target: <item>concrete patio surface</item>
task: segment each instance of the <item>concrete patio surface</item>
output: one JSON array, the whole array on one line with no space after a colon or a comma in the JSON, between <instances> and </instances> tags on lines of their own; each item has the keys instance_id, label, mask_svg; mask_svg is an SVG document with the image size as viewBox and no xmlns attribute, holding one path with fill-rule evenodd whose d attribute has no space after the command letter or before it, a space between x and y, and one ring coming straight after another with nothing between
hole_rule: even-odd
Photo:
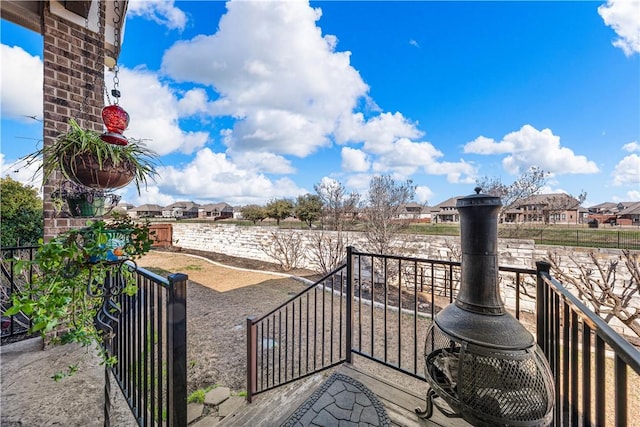
<instances>
[{"instance_id":1,"label":"concrete patio surface","mask_svg":"<svg viewBox=\"0 0 640 427\"><path fill-rule=\"evenodd\" d=\"M93 349L85 348L72 344L61 346L50 346L43 350L42 338L35 338L24 341L0 346L0 424L4 427L43 427L50 426L73 427L96 427L103 426L104 378L104 367L99 364L99 360ZM111 383L112 406L110 419L112 426L123 427L133 427L137 425L117 385L112 378ZM77 362L79 372L56 382L52 379L52 375Z\"/></svg>"}]
</instances>

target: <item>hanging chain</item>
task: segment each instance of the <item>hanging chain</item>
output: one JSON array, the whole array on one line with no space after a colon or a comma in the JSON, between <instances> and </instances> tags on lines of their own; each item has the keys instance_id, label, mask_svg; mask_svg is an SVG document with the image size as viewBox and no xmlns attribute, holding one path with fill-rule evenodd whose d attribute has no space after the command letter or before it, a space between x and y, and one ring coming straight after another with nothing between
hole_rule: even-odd
<instances>
[{"instance_id":1,"label":"hanging chain","mask_svg":"<svg viewBox=\"0 0 640 427\"><path fill-rule=\"evenodd\" d=\"M115 64L113 68L114 74L113 81L114 85L111 94L114 98L114 104L118 105L121 94L119 87L119 76L118 78L119 67L117 63L117 57L119 56L120 44L120 30L121 16L120 5L118 0L114 0L114 15L113 19L114 35L114 56Z\"/></svg>"},{"instance_id":2,"label":"hanging chain","mask_svg":"<svg viewBox=\"0 0 640 427\"><path fill-rule=\"evenodd\" d=\"M87 127L85 122L87 121L87 107L89 103L89 98L94 99L96 97L92 94L94 89L96 80L98 77L96 70L91 70L93 77L92 81L86 80L84 87L84 96L80 108L80 118L82 127ZM87 15L85 22L84 34L82 47L85 52L87 51L87 47L90 43L88 32L89 32L89 16ZM103 35L101 24L101 0L98 0L97 5L97 26L98 34ZM84 59L84 52L81 51L82 71L86 73L88 71ZM104 79L101 80L104 86Z\"/></svg>"}]
</instances>

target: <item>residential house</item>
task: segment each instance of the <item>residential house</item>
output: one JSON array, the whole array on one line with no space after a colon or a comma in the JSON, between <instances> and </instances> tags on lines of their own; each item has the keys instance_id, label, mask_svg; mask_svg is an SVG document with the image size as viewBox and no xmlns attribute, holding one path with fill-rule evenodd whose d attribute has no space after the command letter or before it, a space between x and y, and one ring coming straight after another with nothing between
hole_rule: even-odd
<instances>
[{"instance_id":1,"label":"residential house","mask_svg":"<svg viewBox=\"0 0 640 427\"><path fill-rule=\"evenodd\" d=\"M129 203L124 202L119 202L116 206L115 205L111 211L112 214L115 213L123 215L129 215L129 210L134 208L134 205Z\"/></svg>"},{"instance_id":2,"label":"residential house","mask_svg":"<svg viewBox=\"0 0 640 427\"><path fill-rule=\"evenodd\" d=\"M162 215L163 208L156 204L146 204L133 208L129 210L129 215L133 218L148 218L161 217Z\"/></svg>"},{"instance_id":3,"label":"residential house","mask_svg":"<svg viewBox=\"0 0 640 427\"><path fill-rule=\"evenodd\" d=\"M623 209L619 211L616 221L616 224L623 225L631 225L640 226L640 202L631 202Z\"/></svg>"},{"instance_id":4,"label":"residential house","mask_svg":"<svg viewBox=\"0 0 640 427\"><path fill-rule=\"evenodd\" d=\"M450 198L439 204L430 209L431 215L431 219L433 223L459 223L460 218L459 213L456 207L457 200L464 196L458 196Z\"/></svg>"},{"instance_id":5,"label":"residential house","mask_svg":"<svg viewBox=\"0 0 640 427\"><path fill-rule=\"evenodd\" d=\"M419 222L429 222L431 219L431 212L429 208L425 205L413 202L404 205L398 215L398 219L408 219L412 221Z\"/></svg>"},{"instance_id":6,"label":"residential house","mask_svg":"<svg viewBox=\"0 0 640 427\"><path fill-rule=\"evenodd\" d=\"M162 208L162 218L171 218L182 219L197 218L199 213L199 209L200 205L194 202L190 201L179 201Z\"/></svg>"},{"instance_id":7,"label":"residential house","mask_svg":"<svg viewBox=\"0 0 640 427\"><path fill-rule=\"evenodd\" d=\"M589 207L588 210L589 214L610 214L617 213L618 209L617 208L618 204L611 202L605 202Z\"/></svg>"},{"instance_id":8,"label":"residential house","mask_svg":"<svg viewBox=\"0 0 640 427\"><path fill-rule=\"evenodd\" d=\"M525 223L569 224L580 224L586 221L588 211L581 207L577 199L565 193L553 193L549 194L538 194L530 196L519 201L510 209L505 212L504 218L504 222Z\"/></svg>"},{"instance_id":9,"label":"residential house","mask_svg":"<svg viewBox=\"0 0 640 427\"><path fill-rule=\"evenodd\" d=\"M219 203L200 205L199 212L199 217L217 220L231 218L234 216L234 208L230 205L224 202Z\"/></svg>"},{"instance_id":10,"label":"residential house","mask_svg":"<svg viewBox=\"0 0 640 427\"><path fill-rule=\"evenodd\" d=\"M600 223L604 223L626 225L640 225L639 221L635 213L637 210L637 206L640 202L605 202L588 208L589 215L588 213L589 220L596 220Z\"/></svg>"}]
</instances>

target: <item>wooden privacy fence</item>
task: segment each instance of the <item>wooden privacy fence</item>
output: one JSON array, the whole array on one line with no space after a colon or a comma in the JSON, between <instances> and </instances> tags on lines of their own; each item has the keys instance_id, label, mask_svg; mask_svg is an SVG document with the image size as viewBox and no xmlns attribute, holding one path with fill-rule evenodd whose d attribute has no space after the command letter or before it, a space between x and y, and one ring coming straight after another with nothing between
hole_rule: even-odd
<instances>
[{"instance_id":1,"label":"wooden privacy fence","mask_svg":"<svg viewBox=\"0 0 640 427\"><path fill-rule=\"evenodd\" d=\"M151 224L149 228L154 237L154 242L153 247L167 247L172 246L172 225L168 223L160 223L156 224Z\"/></svg>"}]
</instances>

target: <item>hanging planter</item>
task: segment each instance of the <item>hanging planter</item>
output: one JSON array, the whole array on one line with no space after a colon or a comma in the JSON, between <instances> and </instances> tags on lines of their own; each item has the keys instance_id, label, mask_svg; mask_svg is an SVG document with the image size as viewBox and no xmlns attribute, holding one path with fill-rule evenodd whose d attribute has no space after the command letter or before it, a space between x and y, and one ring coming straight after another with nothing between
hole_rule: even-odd
<instances>
[{"instance_id":1,"label":"hanging planter","mask_svg":"<svg viewBox=\"0 0 640 427\"><path fill-rule=\"evenodd\" d=\"M63 212L74 217L101 217L110 213L120 200L120 196L100 190L91 189L83 186L78 185L69 181L65 181L60 188L51 193L51 199L58 212Z\"/></svg>"},{"instance_id":2,"label":"hanging planter","mask_svg":"<svg viewBox=\"0 0 640 427\"><path fill-rule=\"evenodd\" d=\"M125 186L133 180L135 171L130 162L126 160L122 161L117 164L108 158L100 162L98 157L89 153L73 156L65 155L62 160L69 173L64 175L76 183L88 187L98 189L117 189Z\"/></svg>"},{"instance_id":3,"label":"hanging planter","mask_svg":"<svg viewBox=\"0 0 640 427\"><path fill-rule=\"evenodd\" d=\"M42 158L43 184L49 179L55 170L60 170L65 178L75 183L94 189L118 189L134 181L139 194L141 185L146 185L148 177L152 177L156 174L154 161L156 154L136 141L131 141L126 145L117 145L104 141L97 132L81 128L75 120L69 119L70 131L58 136L54 143L43 148L25 157L28 164Z\"/></svg>"}]
</instances>

